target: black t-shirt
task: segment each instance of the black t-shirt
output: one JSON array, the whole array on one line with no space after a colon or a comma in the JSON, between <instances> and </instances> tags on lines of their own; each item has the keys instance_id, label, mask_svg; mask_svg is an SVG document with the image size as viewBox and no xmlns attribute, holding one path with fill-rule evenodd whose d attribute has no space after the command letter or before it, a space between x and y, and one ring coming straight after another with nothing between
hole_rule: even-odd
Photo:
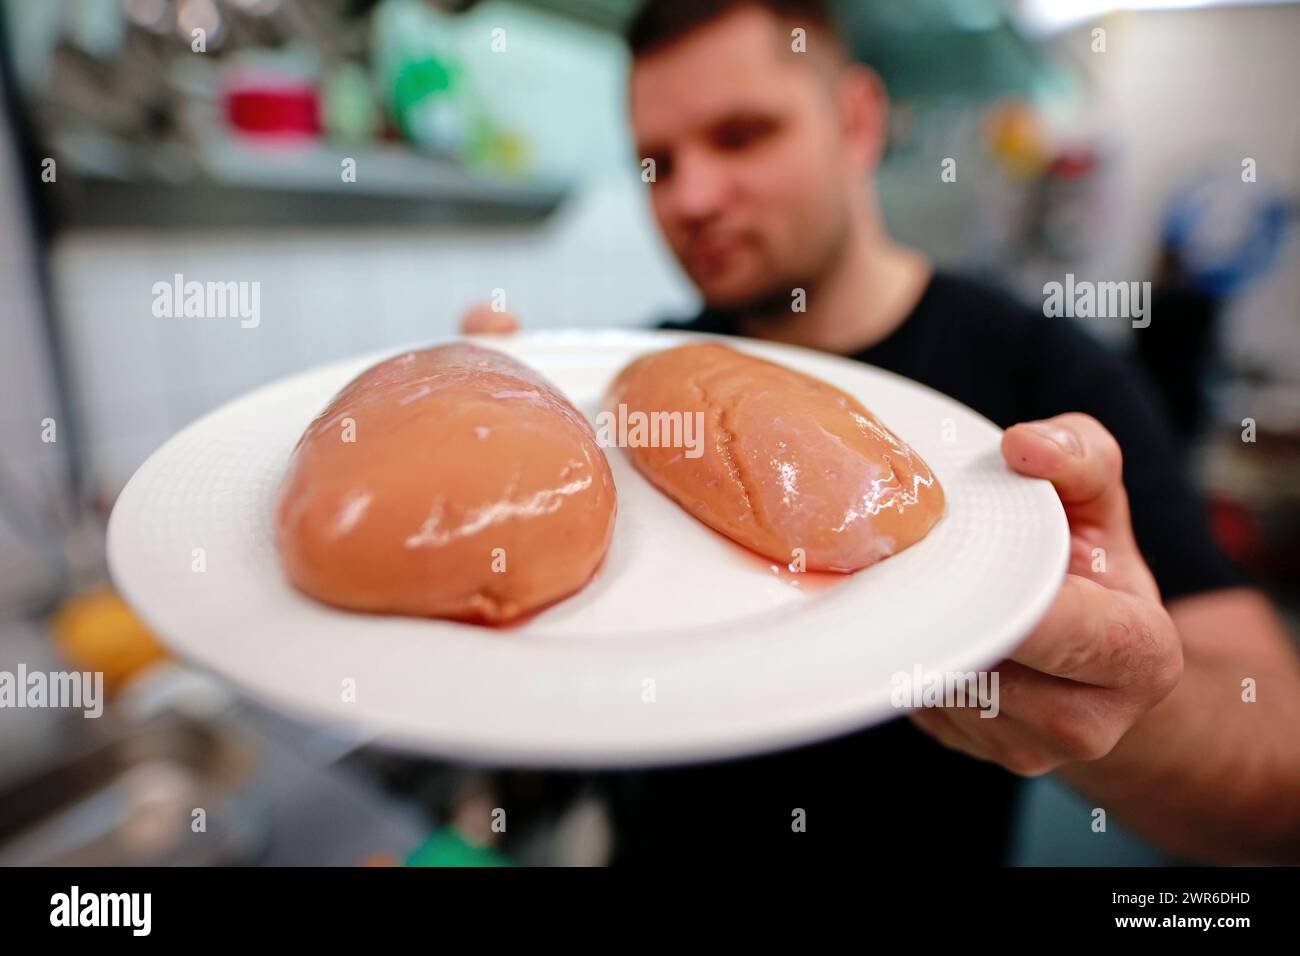
<instances>
[{"instance_id":1,"label":"black t-shirt","mask_svg":"<svg viewBox=\"0 0 1300 956\"><path fill-rule=\"evenodd\" d=\"M611 775L610 783L619 863L718 861L885 863L892 858L913 861L928 853L946 862L994 863L1004 861L1019 779L995 766L946 749L901 718L880 727L780 753L713 764ZM1121 446L1135 536L1166 600L1244 582L1211 538L1204 508L1159 411L1159 403L1137 370L1066 319L1049 318L984 284L940 273L933 277L911 315L887 338L852 357L934 387L1003 426L1071 411L1089 412L1113 433ZM738 333L734 316L707 310L691 321L662 323L667 328L726 334ZM792 832L793 808L805 809L807 832Z\"/></svg>"}]
</instances>

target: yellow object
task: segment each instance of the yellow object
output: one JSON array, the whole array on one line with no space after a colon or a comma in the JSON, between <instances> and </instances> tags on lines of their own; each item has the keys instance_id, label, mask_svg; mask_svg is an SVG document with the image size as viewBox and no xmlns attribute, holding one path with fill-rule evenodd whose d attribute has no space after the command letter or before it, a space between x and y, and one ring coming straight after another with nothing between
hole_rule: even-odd
<instances>
[{"instance_id":1,"label":"yellow object","mask_svg":"<svg viewBox=\"0 0 1300 956\"><path fill-rule=\"evenodd\" d=\"M986 118L986 131L991 151L1011 178L1021 180L1032 179L1041 174L1049 160L1045 132L1035 112L1026 104L1019 102L1004 102L993 107Z\"/></svg>"},{"instance_id":2,"label":"yellow object","mask_svg":"<svg viewBox=\"0 0 1300 956\"><path fill-rule=\"evenodd\" d=\"M76 668L103 673L105 687L111 692L125 684L132 676L168 656L163 648L110 586L90 590L67 600L52 615L49 622L58 649Z\"/></svg>"}]
</instances>

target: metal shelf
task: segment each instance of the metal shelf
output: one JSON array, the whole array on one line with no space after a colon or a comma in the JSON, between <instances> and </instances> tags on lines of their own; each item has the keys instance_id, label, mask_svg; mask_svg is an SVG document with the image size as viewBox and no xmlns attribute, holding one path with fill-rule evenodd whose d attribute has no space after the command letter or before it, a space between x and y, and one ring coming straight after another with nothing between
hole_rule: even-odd
<instances>
[{"instance_id":1,"label":"metal shelf","mask_svg":"<svg viewBox=\"0 0 1300 956\"><path fill-rule=\"evenodd\" d=\"M542 220L559 205L568 189L554 182L491 177L468 171L452 160L426 156L405 148L345 147L304 144L261 145L222 139L198 150L185 175L160 171L157 157L144 157L115 144L64 143L59 152L73 168L63 188L55 190L52 213L60 228L228 229L245 227L386 226L444 224L471 225L525 224ZM342 161L348 158L356 161L356 182L344 182Z\"/></svg>"}]
</instances>

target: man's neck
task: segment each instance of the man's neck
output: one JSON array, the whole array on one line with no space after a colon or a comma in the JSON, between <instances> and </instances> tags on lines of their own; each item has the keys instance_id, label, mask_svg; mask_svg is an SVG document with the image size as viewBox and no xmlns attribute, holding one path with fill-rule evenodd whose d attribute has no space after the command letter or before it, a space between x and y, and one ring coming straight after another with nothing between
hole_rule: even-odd
<instances>
[{"instance_id":1,"label":"man's neck","mask_svg":"<svg viewBox=\"0 0 1300 956\"><path fill-rule=\"evenodd\" d=\"M747 335L845 355L857 353L884 339L904 322L916 306L932 276L932 266L923 253L893 242L881 231L860 220L839 257L806 293L806 312L784 310L774 313L741 316L740 330Z\"/></svg>"}]
</instances>

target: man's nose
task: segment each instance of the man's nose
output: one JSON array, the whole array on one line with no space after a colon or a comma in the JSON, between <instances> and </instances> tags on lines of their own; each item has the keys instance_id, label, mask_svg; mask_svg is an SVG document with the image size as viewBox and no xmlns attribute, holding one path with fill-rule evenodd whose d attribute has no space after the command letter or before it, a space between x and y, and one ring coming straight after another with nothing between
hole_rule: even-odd
<instances>
[{"instance_id":1,"label":"man's nose","mask_svg":"<svg viewBox=\"0 0 1300 956\"><path fill-rule=\"evenodd\" d=\"M679 219L689 222L697 222L713 218L721 211L726 200L728 185L726 172L722 164L709 156L698 153L677 158L671 184L671 202L673 211Z\"/></svg>"}]
</instances>

